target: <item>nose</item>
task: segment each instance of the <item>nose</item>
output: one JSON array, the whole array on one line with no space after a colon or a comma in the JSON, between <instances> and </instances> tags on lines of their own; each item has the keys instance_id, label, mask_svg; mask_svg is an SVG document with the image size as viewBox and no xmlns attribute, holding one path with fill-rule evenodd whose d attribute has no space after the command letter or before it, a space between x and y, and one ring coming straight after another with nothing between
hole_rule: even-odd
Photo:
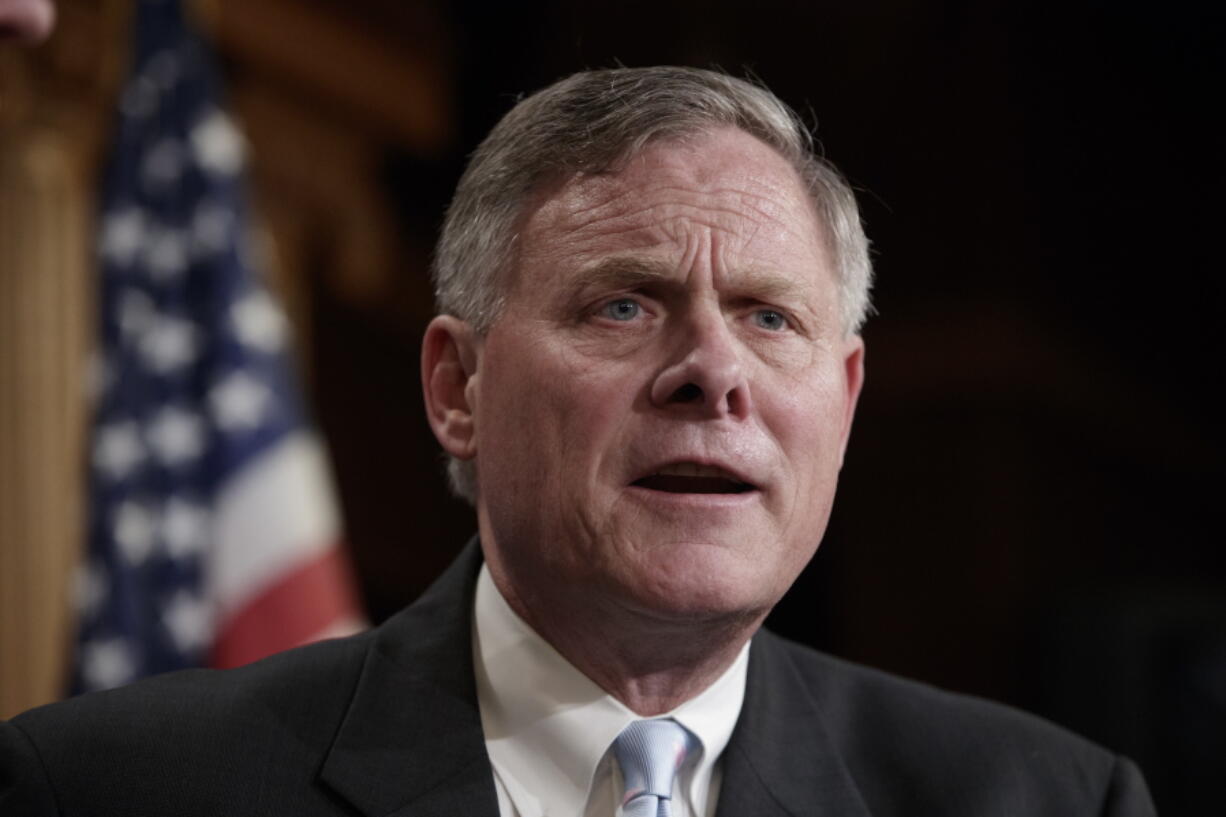
<instances>
[{"instance_id":1,"label":"nose","mask_svg":"<svg viewBox=\"0 0 1226 817\"><path fill-rule=\"evenodd\" d=\"M685 328L675 358L656 376L651 389L651 401L656 407L689 410L702 417L744 419L749 416L751 405L749 385L742 361L742 351L722 315L714 315L690 322Z\"/></svg>"}]
</instances>

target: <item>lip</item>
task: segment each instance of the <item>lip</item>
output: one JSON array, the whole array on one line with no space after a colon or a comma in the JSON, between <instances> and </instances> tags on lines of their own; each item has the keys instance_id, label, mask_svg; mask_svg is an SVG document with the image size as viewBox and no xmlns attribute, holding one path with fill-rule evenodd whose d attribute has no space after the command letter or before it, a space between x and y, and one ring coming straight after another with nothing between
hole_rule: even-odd
<instances>
[{"instance_id":1,"label":"lip","mask_svg":"<svg viewBox=\"0 0 1226 817\"><path fill-rule=\"evenodd\" d=\"M632 484L627 486L627 493L637 501L649 505L672 510L683 510L688 509L710 511L722 509L736 509L759 501L762 491L757 488L739 493L679 493L655 490Z\"/></svg>"},{"instance_id":2,"label":"lip","mask_svg":"<svg viewBox=\"0 0 1226 817\"><path fill-rule=\"evenodd\" d=\"M734 466L722 459L707 457L681 455L658 460L656 464L640 470L626 487L638 500L651 504L677 509L684 508L735 508L758 500L763 491L762 482L746 473L745 469ZM751 486L749 490L721 493L662 491L643 486L636 483L676 465L694 465L719 470L735 481Z\"/></svg>"},{"instance_id":3,"label":"lip","mask_svg":"<svg viewBox=\"0 0 1226 817\"><path fill-rule=\"evenodd\" d=\"M747 474L742 470L731 464L721 460L702 457L678 456L661 460L649 467L642 469L637 475L632 478L631 483L657 474L664 469L680 465L695 465L722 471L736 481L753 486L755 492L761 490L761 481Z\"/></svg>"}]
</instances>

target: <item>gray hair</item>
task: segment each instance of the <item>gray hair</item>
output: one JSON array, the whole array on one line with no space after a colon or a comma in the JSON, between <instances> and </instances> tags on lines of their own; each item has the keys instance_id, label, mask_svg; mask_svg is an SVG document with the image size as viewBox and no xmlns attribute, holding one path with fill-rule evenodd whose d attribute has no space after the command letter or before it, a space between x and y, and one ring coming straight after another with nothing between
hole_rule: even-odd
<instances>
[{"instance_id":1,"label":"gray hair","mask_svg":"<svg viewBox=\"0 0 1226 817\"><path fill-rule=\"evenodd\" d=\"M487 332L501 312L513 272L517 235L526 202L545 185L578 174L606 173L654 142L681 139L725 127L736 127L775 149L795 169L810 194L833 253L844 332L858 333L870 309L871 261L854 194L837 170L815 152L813 136L795 112L765 88L716 71L668 66L644 68L618 68L577 73L519 101L474 151L449 207L434 260L433 273L438 311L465 320L479 335ZM448 470L454 493L474 503L477 489L474 462L451 459Z\"/></svg>"}]
</instances>

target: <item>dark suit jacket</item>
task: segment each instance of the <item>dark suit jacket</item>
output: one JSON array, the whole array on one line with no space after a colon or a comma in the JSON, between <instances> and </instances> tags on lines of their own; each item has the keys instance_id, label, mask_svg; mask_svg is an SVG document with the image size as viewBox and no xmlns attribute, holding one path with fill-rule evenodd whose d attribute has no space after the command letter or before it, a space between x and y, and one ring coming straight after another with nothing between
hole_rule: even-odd
<instances>
[{"instance_id":1,"label":"dark suit jacket","mask_svg":"<svg viewBox=\"0 0 1226 817\"><path fill-rule=\"evenodd\" d=\"M234 671L189 671L33 710L0 727L0 816L36 815L152 817L275 815L462 816L497 817L497 802L477 708L471 649L471 599L481 556L473 545L421 600L370 633L290 651ZM1154 813L1142 779L1132 764L1041 720L987 702L953 695L836 660L762 632L753 641L744 709L725 753L719 817L939 815L943 817L1005 815L1146 815Z\"/></svg>"}]
</instances>

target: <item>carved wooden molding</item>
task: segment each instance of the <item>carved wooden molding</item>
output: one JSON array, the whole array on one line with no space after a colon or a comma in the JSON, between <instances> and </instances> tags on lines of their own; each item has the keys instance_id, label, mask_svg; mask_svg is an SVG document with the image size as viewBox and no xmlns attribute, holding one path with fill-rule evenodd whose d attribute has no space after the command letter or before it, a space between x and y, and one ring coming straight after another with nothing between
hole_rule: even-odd
<instances>
[{"instance_id":1,"label":"carved wooden molding","mask_svg":"<svg viewBox=\"0 0 1226 817\"><path fill-rule=\"evenodd\" d=\"M93 296L91 221L98 164L111 126L114 95L126 64L129 0L60 0L57 32L39 48L0 47L0 718L61 696L72 633L71 577L84 537L83 461L87 409L86 361L92 336Z\"/></svg>"},{"instance_id":2,"label":"carved wooden molding","mask_svg":"<svg viewBox=\"0 0 1226 817\"><path fill-rule=\"evenodd\" d=\"M405 44L405 31L390 32L378 30L351 7L340 9L327 4L287 0L206 0L197 4L200 18L222 52L240 65L243 72L276 78L284 89L295 89L316 103L348 114L345 125L369 131L382 140L407 144L420 153L432 153L446 146L451 136L452 113L448 73L440 58L442 43L437 24L430 15L420 15L421 28L412 42Z\"/></svg>"}]
</instances>

